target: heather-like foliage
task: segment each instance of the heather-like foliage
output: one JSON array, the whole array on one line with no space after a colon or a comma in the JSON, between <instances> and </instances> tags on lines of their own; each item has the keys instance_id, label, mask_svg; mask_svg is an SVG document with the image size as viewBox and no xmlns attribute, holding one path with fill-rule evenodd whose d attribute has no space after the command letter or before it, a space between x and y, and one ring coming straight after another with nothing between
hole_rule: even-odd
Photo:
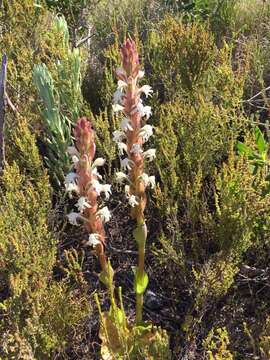
<instances>
[{"instance_id":1,"label":"heather-like foliage","mask_svg":"<svg viewBox=\"0 0 270 360\"><path fill-rule=\"evenodd\" d=\"M1 357L5 359L48 358L56 349L60 350L64 348L71 330L86 314L90 310L84 295L75 300L79 293L74 286L73 290L68 279L59 282L53 281L53 269L56 263L56 239L48 226L48 217L50 209L50 189L47 174L42 168L39 155L35 143L35 139L30 133L24 120L20 120L18 127L13 137L13 142L17 150L17 159L6 165L4 176L2 180L0 228L0 262L1 266L0 275L2 318L0 324L1 337L0 348Z\"/></svg>"},{"instance_id":2,"label":"heather-like foliage","mask_svg":"<svg viewBox=\"0 0 270 360\"><path fill-rule=\"evenodd\" d=\"M218 328L214 333L213 329L212 329L205 340L204 341L204 346L207 350L207 352L209 360L233 360L233 354L228 350L228 346L230 343L228 335L226 328Z\"/></svg>"},{"instance_id":3,"label":"heather-like foliage","mask_svg":"<svg viewBox=\"0 0 270 360\"><path fill-rule=\"evenodd\" d=\"M6 162L0 192L0 358L6 359L198 359L269 358L269 353L269 161L269 3L263 0L227 0L139 1L123 0L63 1L3 0L0 5L0 52L8 55L5 128Z\"/></svg>"},{"instance_id":4,"label":"heather-like foliage","mask_svg":"<svg viewBox=\"0 0 270 360\"><path fill-rule=\"evenodd\" d=\"M152 67L152 71L153 75L158 77L153 79L158 85L162 80L161 92L162 90L166 93L161 95L171 98L177 91L190 91L194 88L199 86L213 63L213 58L215 54L215 46L211 33L205 29L205 25L195 24L197 23L186 24L182 21L171 17L166 17L159 25L156 31L151 32L149 42L149 60Z\"/></svg>"}]
</instances>

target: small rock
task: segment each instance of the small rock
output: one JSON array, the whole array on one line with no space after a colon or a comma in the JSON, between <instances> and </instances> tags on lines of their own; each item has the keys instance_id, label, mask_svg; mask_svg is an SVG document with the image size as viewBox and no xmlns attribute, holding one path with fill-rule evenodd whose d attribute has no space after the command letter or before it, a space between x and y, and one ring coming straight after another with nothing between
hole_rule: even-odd
<instances>
[{"instance_id":1,"label":"small rock","mask_svg":"<svg viewBox=\"0 0 270 360\"><path fill-rule=\"evenodd\" d=\"M147 290L144 297L144 302L145 306L149 308L151 310L160 310L163 306L163 302L161 298L156 294L152 291L151 290Z\"/></svg>"}]
</instances>

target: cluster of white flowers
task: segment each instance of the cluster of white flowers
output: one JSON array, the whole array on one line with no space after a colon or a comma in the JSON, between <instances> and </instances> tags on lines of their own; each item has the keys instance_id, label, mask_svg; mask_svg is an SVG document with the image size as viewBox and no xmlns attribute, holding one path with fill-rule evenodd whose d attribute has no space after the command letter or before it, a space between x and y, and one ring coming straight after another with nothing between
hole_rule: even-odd
<instances>
[{"instance_id":1,"label":"cluster of white flowers","mask_svg":"<svg viewBox=\"0 0 270 360\"><path fill-rule=\"evenodd\" d=\"M89 237L88 242L84 245L93 246L95 248L99 243L100 245L99 234L93 233L89 235Z\"/></svg>"},{"instance_id":2,"label":"cluster of white flowers","mask_svg":"<svg viewBox=\"0 0 270 360\"><path fill-rule=\"evenodd\" d=\"M72 212L67 215L68 219L71 224L76 226L80 226L82 222L87 220L83 215L84 210L93 207L86 196L81 196L75 205L79 212ZM65 180L64 182L67 193L75 193L79 194L80 190L77 183L78 175L74 170L65 176ZM111 184L101 184L97 179L93 179L89 185L90 189L94 189L98 196L103 192L107 201L111 194ZM98 173L97 168L104 165L105 159L101 158L97 158L92 165L92 174L96 176L98 179L102 179L102 176ZM97 214L104 223L110 220L111 216L109 209L107 207L103 207L97 211ZM73 169L80 159L80 155L78 151L74 146L70 146L67 151L69 155L71 155L73 163ZM90 234L89 239L87 245L95 246L100 243L99 236L98 234Z\"/></svg>"},{"instance_id":3,"label":"cluster of white flowers","mask_svg":"<svg viewBox=\"0 0 270 360\"><path fill-rule=\"evenodd\" d=\"M120 125L120 129L113 132L113 140L117 145L120 158L121 171L116 173L116 181L121 184L125 181L129 181L128 175L125 174L124 171L130 171L133 165L133 161L127 157L125 157L125 153L127 153L127 145L125 142L127 135L134 131L131 120L125 112L124 103L126 96L125 92L129 85L124 80L118 80L118 85L113 97L113 103L112 108L115 113L122 112L124 115ZM146 143L153 134L153 127L147 123L140 129L139 136L141 139L140 143L133 143L130 153L137 155L141 154L145 160L152 161L156 155L156 149L150 149L146 151L143 150L143 144ZM132 109L130 116L138 112L142 118L146 118L147 121L152 113L151 106L144 106L142 101L140 98L137 106ZM145 187L149 186L154 189L155 185L155 176L149 176L144 173L139 179L144 183ZM153 92L152 88L148 85L144 85L136 91L139 97L143 93L148 98ZM129 204L133 207L139 204L136 196L129 194L129 187L127 184L125 190ZM124 78L125 74L124 70L118 67L117 72L118 76ZM144 71L140 70L135 80L136 81L144 76Z\"/></svg>"}]
</instances>

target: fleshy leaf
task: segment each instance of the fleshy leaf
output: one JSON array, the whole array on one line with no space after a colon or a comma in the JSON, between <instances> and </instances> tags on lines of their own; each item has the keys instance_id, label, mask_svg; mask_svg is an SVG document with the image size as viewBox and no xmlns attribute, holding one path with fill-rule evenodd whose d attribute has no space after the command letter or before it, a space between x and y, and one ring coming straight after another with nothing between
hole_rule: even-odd
<instances>
[{"instance_id":1,"label":"fleshy leaf","mask_svg":"<svg viewBox=\"0 0 270 360\"><path fill-rule=\"evenodd\" d=\"M138 272L138 268L136 268L135 275L135 280L134 285L136 294L140 295L144 293L148 285L149 280L148 276L146 272L143 273L143 276L139 276Z\"/></svg>"},{"instance_id":2,"label":"fleshy leaf","mask_svg":"<svg viewBox=\"0 0 270 360\"><path fill-rule=\"evenodd\" d=\"M147 227L145 223L141 224L143 225L138 225L135 230L134 229L133 235L135 239L138 244L138 246L144 246L145 243L147 238Z\"/></svg>"},{"instance_id":3,"label":"fleshy leaf","mask_svg":"<svg viewBox=\"0 0 270 360\"><path fill-rule=\"evenodd\" d=\"M110 281L112 281L114 274L113 268L111 266L110 262L108 262L107 267L107 269L101 272L99 276L100 281L106 286L110 284Z\"/></svg>"}]
</instances>

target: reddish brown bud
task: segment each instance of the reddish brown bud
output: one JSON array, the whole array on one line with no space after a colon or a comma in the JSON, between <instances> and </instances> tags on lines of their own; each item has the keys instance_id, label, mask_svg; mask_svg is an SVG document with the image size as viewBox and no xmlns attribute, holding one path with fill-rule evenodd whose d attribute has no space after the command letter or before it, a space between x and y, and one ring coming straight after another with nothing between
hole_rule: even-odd
<instances>
[{"instance_id":1,"label":"reddish brown bud","mask_svg":"<svg viewBox=\"0 0 270 360\"><path fill-rule=\"evenodd\" d=\"M78 150L81 154L85 154L88 155L91 160L94 158L95 152L94 131L92 127L91 121L87 118L85 117L81 117L83 118L79 118L74 129L74 133L76 146Z\"/></svg>"},{"instance_id":2,"label":"reddish brown bud","mask_svg":"<svg viewBox=\"0 0 270 360\"><path fill-rule=\"evenodd\" d=\"M137 76L139 69L139 56L137 51L135 42L129 39L127 39L121 48L121 52L122 60L123 67L126 72L127 76Z\"/></svg>"}]
</instances>

